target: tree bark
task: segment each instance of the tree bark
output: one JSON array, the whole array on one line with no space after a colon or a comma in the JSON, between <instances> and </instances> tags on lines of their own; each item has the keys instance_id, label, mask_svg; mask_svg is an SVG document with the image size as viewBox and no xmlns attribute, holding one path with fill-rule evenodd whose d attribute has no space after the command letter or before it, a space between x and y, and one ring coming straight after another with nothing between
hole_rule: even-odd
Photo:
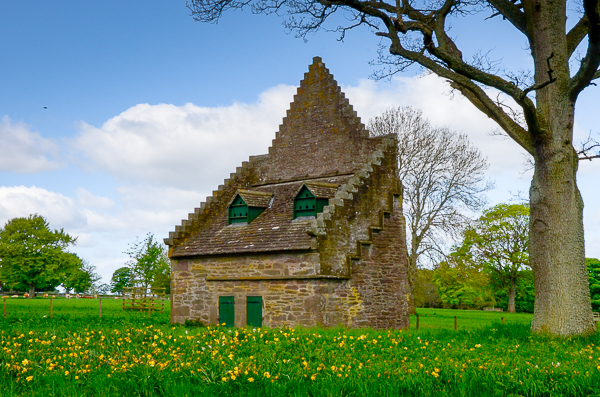
<instances>
[{"instance_id":1,"label":"tree bark","mask_svg":"<svg viewBox=\"0 0 600 397\"><path fill-rule=\"evenodd\" d=\"M544 331L559 335L585 334L594 331L589 290L587 280L583 226L583 202L576 184L577 157L573 149L554 150L550 145L540 145L535 156L544 156L544 161L536 161L534 175L530 191L531 211L530 238L530 257L535 279L535 305L532 330L537 332Z\"/></svg>"},{"instance_id":2,"label":"tree bark","mask_svg":"<svg viewBox=\"0 0 600 397\"><path fill-rule=\"evenodd\" d=\"M572 144L575 104L575 99L568 96L570 77L568 61L569 57L565 37L566 11L564 1L547 0L543 6L536 6L533 2L524 4L526 13L530 15L528 29L530 33L530 42L534 63L536 84L550 83L536 92L537 112L537 125L529 127L533 137L535 167L530 192L530 262L534 272L535 294L535 304L532 328L533 332L547 332L564 336L589 333L594 330L586 268L583 221L583 202L576 184L576 173L578 166L578 158Z\"/></svg>"},{"instance_id":3,"label":"tree bark","mask_svg":"<svg viewBox=\"0 0 600 397\"><path fill-rule=\"evenodd\" d=\"M510 286L508 298L508 306L507 311L510 313L516 313L515 301L516 291L516 279L512 278L510 280Z\"/></svg>"},{"instance_id":4,"label":"tree bark","mask_svg":"<svg viewBox=\"0 0 600 397\"><path fill-rule=\"evenodd\" d=\"M31 299L35 298L35 284L30 283L29 286L28 298Z\"/></svg>"}]
</instances>

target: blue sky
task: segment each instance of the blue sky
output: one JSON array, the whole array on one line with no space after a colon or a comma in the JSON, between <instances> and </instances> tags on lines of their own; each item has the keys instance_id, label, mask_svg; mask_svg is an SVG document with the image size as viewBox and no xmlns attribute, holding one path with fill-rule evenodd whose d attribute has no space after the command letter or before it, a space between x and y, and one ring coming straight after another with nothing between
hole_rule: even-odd
<instances>
[{"instance_id":1,"label":"blue sky","mask_svg":"<svg viewBox=\"0 0 600 397\"><path fill-rule=\"evenodd\" d=\"M217 24L194 23L184 1L33 1L3 2L0 6L0 88L0 223L35 212L45 215L53 228L62 228L80 238L74 250L96 267L106 283L115 269L125 264L127 245L150 231L162 239L250 155L265 153L313 56L321 56L364 122L389 107L408 104L422 109L433 122L468 134L490 161L489 179L497 185L489 194L490 205L511 199L511 193L527 192L531 174L522 175L524 159L522 151L513 142L489 135L495 126L459 96L451 95L443 80L425 75L416 67L387 81L376 82L367 78L377 69L368 63L376 58L379 39L363 28L349 33L342 43L335 34L322 32L308 37L308 43L285 32L280 18L240 12L229 13ZM492 48L491 57L514 68L529 67L525 40L507 29L499 17L485 22L479 17L462 24L455 22L452 32L466 56ZM586 256L600 257L600 189L597 177L600 167L600 161L580 166L579 185L585 200ZM582 95L577 108L576 137L599 132L597 110L600 88L593 86Z\"/></svg>"}]
</instances>

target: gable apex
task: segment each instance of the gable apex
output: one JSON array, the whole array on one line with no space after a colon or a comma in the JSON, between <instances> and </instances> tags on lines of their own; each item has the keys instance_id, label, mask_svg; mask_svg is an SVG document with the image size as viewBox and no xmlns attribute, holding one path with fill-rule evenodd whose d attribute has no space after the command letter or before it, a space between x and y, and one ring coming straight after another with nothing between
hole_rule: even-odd
<instances>
[{"instance_id":1,"label":"gable apex","mask_svg":"<svg viewBox=\"0 0 600 397\"><path fill-rule=\"evenodd\" d=\"M285 118L282 122L267 156L261 164L263 184L289 180L310 179L333 175L351 174L361 166L380 140L371 137L342 91L337 82L319 57L315 57L299 86Z\"/></svg>"}]
</instances>

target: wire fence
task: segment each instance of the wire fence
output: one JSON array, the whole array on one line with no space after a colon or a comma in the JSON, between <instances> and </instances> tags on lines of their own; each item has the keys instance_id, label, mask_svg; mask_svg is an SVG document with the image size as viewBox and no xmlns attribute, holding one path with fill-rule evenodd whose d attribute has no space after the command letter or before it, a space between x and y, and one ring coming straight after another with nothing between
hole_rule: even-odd
<instances>
[{"instance_id":1,"label":"wire fence","mask_svg":"<svg viewBox=\"0 0 600 397\"><path fill-rule=\"evenodd\" d=\"M4 319L57 318L86 318L95 317L101 319L105 317L128 319L134 316L138 317L142 315L149 317L153 316L168 317L170 306L166 304L166 298L155 298L156 308L160 306L160 310L145 310L143 313L127 310L125 304L126 297L120 296L101 295L91 296L60 294L45 294L32 299L22 297L14 297L14 295L2 296L2 313Z\"/></svg>"}]
</instances>

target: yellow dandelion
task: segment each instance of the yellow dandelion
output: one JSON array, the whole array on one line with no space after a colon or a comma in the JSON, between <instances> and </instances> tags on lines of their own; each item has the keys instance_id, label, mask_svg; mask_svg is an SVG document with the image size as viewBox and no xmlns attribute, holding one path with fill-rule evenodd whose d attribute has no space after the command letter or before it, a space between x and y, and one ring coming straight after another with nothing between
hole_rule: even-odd
<instances>
[{"instance_id":1,"label":"yellow dandelion","mask_svg":"<svg viewBox=\"0 0 600 397\"><path fill-rule=\"evenodd\" d=\"M249 379L248 377L248 382L252 383L253 381L254 383L254 378L250 377Z\"/></svg>"},{"instance_id":2,"label":"yellow dandelion","mask_svg":"<svg viewBox=\"0 0 600 397\"><path fill-rule=\"evenodd\" d=\"M229 379L226 377L222 377L222 381L225 382Z\"/></svg>"},{"instance_id":3,"label":"yellow dandelion","mask_svg":"<svg viewBox=\"0 0 600 397\"><path fill-rule=\"evenodd\" d=\"M68 376L69 375L69 371L67 371L69 370L65 371L65 376Z\"/></svg>"},{"instance_id":4,"label":"yellow dandelion","mask_svg":"<svg viewBox=\"0 0 600 397\"><path fill-rule=\"evenodd\" d=\"M316 380L317 374L316 373L311 376L311 380L314 380L312 381Z\"/></svg>"},{"instance_id":5,"label":"yellow dandelion","mask_svg":"<svg viewBox=\"0 0 600 397\"><path fill-rule=\"evenodd\" d=\"M435 377L435 378L439 377L439 376L438 372L432 371L431 375Z\"/></svg>"},{"instance_id":6,"label":"yellow dandelion","mask_svg":"<svg viewBox=\"0 0 600 397\"><path fill-rule=\"evenodd\" d=\"M231 375L231 379L234 380L236 379L236 376L235 375Z\"/></svg>"},{"instance_id":7,"label":"yellow dandelion","mask_svg":"<svg viewBox=\"0 0 600 397\"><path fill-rule=\"evenodd\" d=\"M33 380L33 376L29 376L25 379L29 382Z\"/></svg>"}]
</instances>

